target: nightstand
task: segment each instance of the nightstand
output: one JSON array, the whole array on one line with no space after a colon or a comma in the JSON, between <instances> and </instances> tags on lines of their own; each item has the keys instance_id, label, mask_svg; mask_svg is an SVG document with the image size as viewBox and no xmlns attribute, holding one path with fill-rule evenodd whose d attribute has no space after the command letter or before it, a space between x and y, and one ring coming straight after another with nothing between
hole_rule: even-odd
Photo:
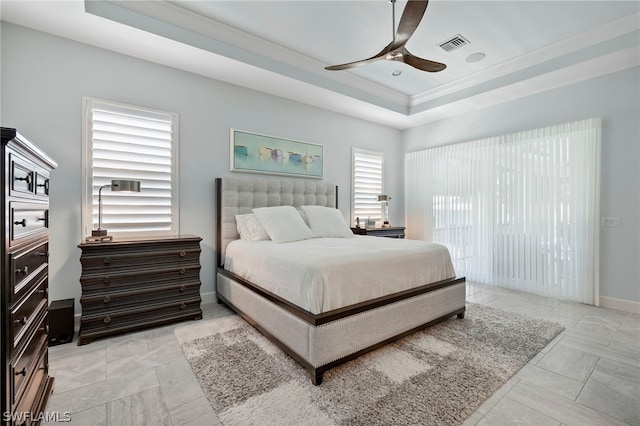
<instances>
[{"instance_id":1,"label":"nightstand","mask_svg":"<svg viewBox=\"0 0 640 426\"><path fill-rule=\"evenodd\" d=\"M115 240L108 242L84 242L80 244L82 271L80 281L82 288L82 313L78 344L83 345L95 339L186 319L201 319L200 272L200 236L177 236L134 240Z\"/></svg>"},{"instance_id":2,"label":"nightstand","mask_svg":"<svg viewBox=\"0 0 640 426\"><path fill-rule=\"evenodd\" d=\"M354 234L359 235L366 235L379 237L398 238L405 238L405 227L399 227L377 228L356 228L352 227L351 229Z\"/></svg>"}]
</instances>

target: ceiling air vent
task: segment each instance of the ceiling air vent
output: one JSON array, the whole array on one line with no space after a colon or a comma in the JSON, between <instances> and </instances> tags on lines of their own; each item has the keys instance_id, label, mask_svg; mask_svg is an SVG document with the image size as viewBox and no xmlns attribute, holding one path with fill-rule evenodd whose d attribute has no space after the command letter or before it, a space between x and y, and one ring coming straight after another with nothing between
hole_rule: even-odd
<instances>
[{"instance_id":1,"label":"ceiling air vent","mask_svg":"<svg viewBox=\"0 0 640 426\"><path fill-rule=\"evenodd\" d=\"M470 42L461 35L457 34L451 38L439 44L439 48L440 47L447 52L450 52L461 47L470 43Z\"/></svg>"}]
</instances>

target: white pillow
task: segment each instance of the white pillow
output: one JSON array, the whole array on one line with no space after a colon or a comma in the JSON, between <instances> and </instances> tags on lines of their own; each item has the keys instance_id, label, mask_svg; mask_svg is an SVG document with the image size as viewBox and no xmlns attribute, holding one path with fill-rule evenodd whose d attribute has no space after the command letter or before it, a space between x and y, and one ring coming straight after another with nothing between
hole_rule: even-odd
<instances>
[{"instance_id":1,"label":"white pillow","mask_svg":"<svg viewBox=\"0 0 640 426\"><path fill-rule=\"evenodd\" d=\"M269 236L275 243L282 243L303 240L313 238L313 234L310 228L304 222L298 211L293 206L279 206L275 207L266 207L253 209L254 214Z\"/></svg>"},{"instance_id":2,"label":"white pillow","mask_svg":"<svg viewBox=\"0 0 640 426\"><path fill-rule=\"evenodd\" d=\"M266 240L270 239L268 234L264 228L257 219L254 214L245 214L243 215L235 215L238 233L239 233L242 240L249 240L253 241Z\"/></svg>"},{"instance_id":3,"label":"white pillow","mask_svg":"<svg viewBox=\"0 0 640 426\"><path fill-rule=\"evenodd\" d=\"M301 208L305 213L311 229L315 237L349 238L354 237L353 233L339 210L334 208L319 206L302 206Z\"/></svg>"}]
</instances>

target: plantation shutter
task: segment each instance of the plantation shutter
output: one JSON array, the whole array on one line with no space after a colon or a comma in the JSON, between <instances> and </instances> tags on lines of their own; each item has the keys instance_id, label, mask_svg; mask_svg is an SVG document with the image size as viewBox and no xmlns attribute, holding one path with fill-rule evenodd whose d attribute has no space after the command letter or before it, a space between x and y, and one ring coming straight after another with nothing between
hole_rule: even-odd
<instances>
[{"instance_id":1,"label":"plantation shutter","mask_svg":"<svg viewBox=\"0 0 640 426\"><path fill-rule=\"evenodd\" d=\"M112 179L140 180L141 191L136 193L114 192L108 187L102 189L103 210L102 227L107 229L110 235L142 235L149 233L156 235L177 233L177 214L176 171L177 143L176 139L177 115L168 113L98 101L90 100L88 104L88 158L91 179L89 191L91 195L91 228L96 229L98 221L98 194L100 187L110 184Z\"/></svg>"},{"instance_id":2,"label":"plantation shutter","mask_svg":"<svg viewBox=\"0 0 640 426\"><path fill-rule=\"evenodd\" d=\"M381 222L382 216L381 203L377 200L378 195L383 194L383 173L384 159L382 153L353 148L353 161L352 165L353 173L352 195L353 193L352 218L352 223L356 224L356 218L359 218L363 227L366 218Z\"/></svg>"}]
</instances>

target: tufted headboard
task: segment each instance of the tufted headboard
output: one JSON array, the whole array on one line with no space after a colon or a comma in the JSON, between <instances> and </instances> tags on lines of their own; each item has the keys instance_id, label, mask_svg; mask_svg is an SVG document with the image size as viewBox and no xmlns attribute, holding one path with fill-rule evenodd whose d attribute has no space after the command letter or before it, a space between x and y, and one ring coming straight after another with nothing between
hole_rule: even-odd
<instances>
[{"instance_id":1,"label":"tufted headboard","mask_svg":"<svg viewBox=\"0 0 640 426\"><path fill-rule=\"evenodd\" d=\"M243 178L227 177L225 178L216 178L216 239L217 265L222 266L224 262L224 256L227 245L231 241L239 238L236 224L235 215L251 213L253 208L288 205L296 207L304 205L317 205L337 208L337 186L331 184L314 181L307 181L290 179L282 180L259 178Z\"/></svg>"}]
</instances>

